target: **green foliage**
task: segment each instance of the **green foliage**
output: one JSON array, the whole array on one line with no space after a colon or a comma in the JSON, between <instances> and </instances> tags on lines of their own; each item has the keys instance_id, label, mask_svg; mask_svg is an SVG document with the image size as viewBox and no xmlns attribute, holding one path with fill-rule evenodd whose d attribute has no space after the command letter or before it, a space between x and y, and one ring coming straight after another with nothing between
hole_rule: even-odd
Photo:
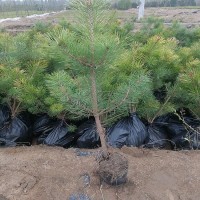
<instances>
[{"instance_id":1,"label":"green foliage","mask_svg":"<svg viewBox=\"0 0 200 200\"><path fill-rule=\"evenodd\" d=\"M112 17L108 17L104 10L105 3L103 6L102 1L96 0L91 4L89 5L84 1L74 1L73 5L77 12L78 17L74 28L58 31L60 32L48 34L49 44L55 48L59 48L66 56L66 63L68 63L68 68L63 71L59 71L52 74L48 77L47 84L51 97L55 99L60 104L65 108L66 116L70 118L81 118L93 115L94 110L92 99L93 94L91 88L92 83L91 76L91 69L94 68L95 72L95 80L98 103L98 111L104 124L110 123L117 119L118 117L126 115L131 111L135 110L140 101L146 93L151 91L151 81L147 73L142 69L137 71L131 70L131 66L126 66L130 73L121 70L122 65L115 65L116 61L122 55L124 50L123 45L123 40L130 31L131 30L127 25L125 32L116 29L108 25ZM80 2L85 6L80 6Z\"/></svg>"},{"instance_id":2,"label":"green foliage","mask_svg":"<svg viewBox=\"0 0 200 200\"><path fill-rule=\"evenodd\" d=\"M68 29L71 25L65 18L63 18L59 21L59 25L64 29Z\"/></svg>"},{"instance_id":3,"label":"green foliage","mask_svg":"<svg viewBox=\"0 0 200 200\"><path fill-rule=\"evenodd\" d=\"M154 36L158 36L162 37L166 39L171 38L175 38L177 39L179 43L178 45L181 46L190 46L194 43L200 40L200 28L195 28L189 29L186 27L177 22L174 22L171 27L167 27L164 25L164 21L162 19L158 19L153 17L149 17L142 22L142 28L134 34L133 39L138 42L145 44L149 38L153 37Z\"/></svg>"},{"instance_id":4,"label":"green foliage","mask_svg":"<svg viewBox=\"0 0 200 200\"><path fill-rule=\"evenodd\" d=\"M125 80L126 78L129 79L129 76L133 73L139 73L144 74L142 78L143 82L135 80L133 86L135 90L133 93L133 97L138 96L138 101L134 106L134 103L131 104L137 111L138 114L144 117L150 121L154 118L157 113L162 114L172 111L174 109L174 105L170 101L164 102L160 102L156 99L154 95L154 91L160 88L164 85L169 93L173 88L173 84L176 80L178 68L178 64L179 58L176 54L174 49L176 48L176 41L170 40L168 41L158 37L152 37L146 45L134 44L132 51L127 51L119 57L116 61L117 70L116 71L117 76L116 83ZM110 88L111 87L116 88L112 81ZM110 76L114 77L113 75L108 73ZM137 83L139 83L139 87L137 87ZM168 97L165 98L167 101ZM133 100L129 102L134 102Z\"/></svg>"},{"instance_id":5,"label":"green foliage","mask_svg":"<svg viewBox=\"0 0 200 200\"><path fill-rule=\"evenodd\" d=\"M144 19L142 29L132 33L133 21L122 24L106 11L107 1L94 0L94 7L86 6L80 7L80 2L87 2L82 0L76 0L73 5L77 15L75 23L70 24L63 20L57 26L51 26L41 23L37 24L31 31L13 36L6 33L0 33L0 102L9 104L13 116L26 109L32 113L47 113L51 116L64 117L75 120L85 118L93 115L93 110L91 84L91 68L94 68L98 103L98 109L102 121L105 125L110 124L131 112L136 111L141 116L151 121L157 116L174 110L179 107L188 107L200 118L199 100L200 96L200 28L188 29L175 22L171 27L164 26L163 21L153 18ZM154 93L162 88L166 88L166 96L163 101L156 99Z\"/></svg>"},{"instance_id":6,"label":"green foliage","mask_svg":"<svg viewBox=\"0 0 200 200\"><path fill-rule=\"evenodd\" d=\"M48 32L52 27L53 26L49 23L47 23L39 21L37 22L36 22L33 28L34 31L41 33L43 33L43 34Z\"/></svg>"},{"instance_id":7,"label":"green foliage","mask_svg":"<svg viewBox=\"0 0 200 200\"><path fill-rule=\"evenodd\" d=\"M47 65L46 61L44 59L44 54L42 51L42 46L44 43L43 37L33 32L29 32L24 34L21 34L13 38L8 35L7 34L3 35L3 40L1 40L1 52L0 67L1 65L0 74L1 78L0 85L0 93L2 98L2 102L7 103L10 107L12 112L13 118L17 114L23 110L28 110L33 113L43 112L46 109L43 100L45 96L46 92L44 85L44 73L46 69Z\"/></svg>"},{"instance_id":8,"label":"green foliage","mask_svg":"<svg viewBox=\"0 0 200 200\"><path fill-rule=\"evenodd\" d=\"M75 79L70 76L67 72L63 71L59 71L52 74L48 77L47 81L47 85L50 92L50 95L59 103L58 107L61 106L61 109L58 110L66 112L67 117L70 118L82 118L88 115L90 116L92 108L91 107L90 88L88 84L88 80L87 79L83 77L79 77ZM56 112L56 110L52 109L52 113ZM55 106L55 104L52 105Z\"/></svg>"},{"instance_id":9,"label":"green foliage","mask_svg":"<svg viewBox=\"0 0 200 200\"><path fill-rule=\"evenodd\" d=\"M200 96L200 54L199 47L200 43L196 43L190 48L184 48L180 50L180 54L182 59L181 65L182 64L177 83L176 94L173 99L174 103L179 106L187 107L193 111L199 118L200 116L200 110L199 108L200 102L199 100Z\"/></svg>"},{"instance_id":10,"label":"green foliage","mask_svg":"<svg viewBox=\"0 0 200 200\"><path fill-rule=\"evenodd\" d=\"M127 22L123 24L118 20L113 21L110 25L112 33L117 35L119 37L122 44L125 48L131 48L133 42L132 31L134 27L134 23L135 19L131 19L133 20Z\"/></svg>"},{"instance_id":11,"label":"green foliage","mask_svg":"<svg viewBox=\"0 0 200 200\"><path fill-rule=\"evenodd\" d=\"M152 36L158 35L163 36L163 35L166 31L166 29L163 23L164 21L162 19L158 19L153 17L149 17L149 18L143 20L142 24L142 28L133 35L135 41L145 44L149 38L154 37Z\"/></svg>"},{"instance_id":12,"label":"green foliage","mask_svg":"<svg viewBox=\"0 0 200 200\"><path fill-rule=\"evenodd\" d=\"M36 78L33 74L29 74L27 71L21 70L17 67L13 68L5 67L1 66L0 73L0 75L2 79L0 82L0 87L1 87L0 91L2 98L2 102L6 103L10 106L12 113L13 117L17 115L20 112L27 109L28 110L33 113L41 112L44 109L43 98L46 92L44 87L41 84L41 79L40 82L35 82L38 81L38 77Z\"/></svg>"},{"instance_id":13,"label":"green foliage","mask_svg":"<svg viewBox=\"0 0 200 200\"><path fill-rule=\"evenodd\" d=\"M151 75L153 81L154 89L158 89L164 85L169 83L172 84L176 81L176 77L178 76L179 68L179 57L176 52L177 45L177 41L174 39L165 39L161 37L157 36L153 36L155 37L150 38L145 45L135 44L133 47L133 56L137 62L143 63L143 67L149 71Z\"/></svg>"},{"instance_id":14,"label":"green foliage","mask_svg":"<svg viewBox=\"0 0 200 200\"><path fill-rule=\"evenodd\" d=\"M35 31L31 31L29 32L20 34L13 38L10 36L6 34L4 36L2 45L1 50L1 54L4 55L0 58L0 62L3 63L5 62L8 65L13 66L17 66L15 65L26 68L25 67L34 62L37 62L41 60L44 60L44 55L43 46L45 46L45 37L38 33L33 32ZM11 41L6 41L8 39Z\"/></svg>"},{"instance_id":15,"label":"green foliage","mask_svg":"<svg viewBox=\"0 0 200 200\"><path fill-rule=\"evenodd\" d=\"M168 28L167 32L165 33L165 37L174 37L179 41L179 45L184 46L191 46L193 43L198 41L199 39L200 41L200 28L197 28L189 29L185 27L177 22L174 22L172 27Z\"/></svg>"},{"instance_id":16,"label":"green foliage","mask_svg":"<svg viewBox=\"0 0 200 200\"><path fill-rule=\"evenodd\" d=\"M9 50L12 49L13 41L14 41L12 37L7 33L0 33L0 64L2 64L2 63L7 61L11 58L8 55Z\"/></svg>"}]
</instances>

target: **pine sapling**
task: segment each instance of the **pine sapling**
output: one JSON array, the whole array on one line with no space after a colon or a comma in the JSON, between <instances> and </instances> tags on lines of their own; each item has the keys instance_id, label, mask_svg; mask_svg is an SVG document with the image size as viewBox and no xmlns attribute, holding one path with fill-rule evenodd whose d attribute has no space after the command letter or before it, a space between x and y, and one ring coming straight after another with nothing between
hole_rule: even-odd
<instances>
[{"instance_id":1,"label":"pine sapling","mask_svg":"<svg viewBox=\"0 0 200 200\"><path fill-rule=\"evenodd\" d=\"M104 164L99 166L102 170L102 177L106 174L115 173L115 177L110 176L116 180L123 174L126 178L128 165L127 160L119 156L115 156L111 159L114 154L109 154L109 150L106 143L106 137L105 124L118 118L129 114L130 111L135 112L139 103L143 98L144 94L150 93L152 83L149 76L139 63L135 68L134 64L126 65L117 65L115 60L127 58L122 56L125 51L123 42L118 35L113 33L111 23L111 19L108 14L107 5L107 0L73 0L71 6L74 10L74 15L76 15L76 20L73 28L57 31L53 31L48 34L49 45L66 55L65 66L67 66L63 71L58 70L47 77L46 84L52 98L56 99L59 104L65 108L66 117L71 118L83 118L93 116L95 119L97 131L100 137L102 148L102 156ZM118 168L120 165L124 169ZM110 161L110 164L105 164Z\"/></svg>"}]
</instances>

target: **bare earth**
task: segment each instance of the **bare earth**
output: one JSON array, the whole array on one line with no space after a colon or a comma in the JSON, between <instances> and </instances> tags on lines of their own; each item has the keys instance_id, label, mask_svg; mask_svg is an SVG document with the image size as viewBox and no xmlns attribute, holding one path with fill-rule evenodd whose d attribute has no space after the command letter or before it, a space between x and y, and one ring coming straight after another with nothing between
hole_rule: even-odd
<instances>
[{"instance_id":1,"label":"bare earth","mask_svg":"<svg viewBox=\"0 0 200 200\"><path fill-rule=\"evenodd\" d=\"M77 156L75 149L68 149L39 146L24 147L1 149L0 152L0 200L68 200L70 195L82 193L87 194L91 200L200 200L200 166L199 162L200 158L200 153L197 151L184 151L180 152L168 151L145 150L132 148L125 148L119 151L127 157L129 161L128 183L122 186L114 187L109 186L104 183L101 185L96 174L97 168L97 164L93 155L85 157ZM85 182L84 175L90 176L90 182Z\"/></svg>"},{"instance_id":2,"label":"bare earth","mask_svg":"<svg viewBox=\"0 0 200 200\"><path fill-rule=\"evenodd\" d=\"M194 9L172 8L146 8L145 13L145 17L154 16L164 19L164 21L166 25L170 25L174 20L178 21L187 27L191 27L200 26L200 8L198 7ZM69 22L73 21L73 12L71 11L67 11L63 12L51 14L47 16L31 18L22 18L21 20L17 21L8 21L0 23L0 28L8 31L14 34L25 31L31 27L33 27L36 22L40 21L54 23L58 23L61 19L66 18ZM131 10L123 11L117 11L117 17L123 21L125 21L137 16L137 9L129 9ZM140 23L136 23L136 28L140 28Z\"/></svg>"}]
</instances>

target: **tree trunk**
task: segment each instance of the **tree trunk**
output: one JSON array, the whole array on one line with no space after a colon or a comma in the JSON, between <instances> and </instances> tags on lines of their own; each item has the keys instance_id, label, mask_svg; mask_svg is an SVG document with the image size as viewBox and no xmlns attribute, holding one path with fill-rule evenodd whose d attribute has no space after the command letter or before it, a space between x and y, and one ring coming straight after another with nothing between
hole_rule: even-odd
<instances>
[{"instance_id":1,"label":"tree trunk","mask_svg":"<svg viewBox=\"0 0 200 200\"><path fill-rule=\"evenodd\" d=\"M101 121L100 120L100 116L97 114L95 117L95 119L97 130L99 134L100 138L103 151L103 152L105 155L106 157L108 153L106 142L105 135L105 129L102 125Z\"/></svg>"},{"instance_id":2,"label":"tree trunk","mask_svg":"<svg viewBox=\"0 0 200 200\"><path fill-rule=\"evenodd\" d=\"M144 16L144 12L145 0L140 0L140 3L138 13L138 20L142 19Z\"/></svg>"},{"instance_id":3,"label":"tree trunk","mask_svg":"<svg viewBox=\"0 0 200 200\"><path fill-rule=\"evenodd\" d=\"M95 61L95 55L94 36L95 38L94 29L95 29L94 22L94 17L93 10L91 9L88 10L90 18L89 16L90 41L91 59L91 64L92 64L90 68L91 87L92 104L93 116L94 116L98 134L99 134L102 148L103 152L103 157L108 157L108 150L106 144L105 134L105 130L101 123L98 105L97 88L96 84L96 80ZM93 1L90 0L88 0L87 4L89 9Z\"/></svg>"},{"instance_id":4,"label":"tree trunk","mask_svg":"<svg viewBox=\"0 0 200 200\"><path fill-rule=\"evenodd\" d=\"M95 119L97 130L98 133L100 137L103 153L103 156L107 157L108 155L108 151L106 143L105 134L105 130L103 126L102 125L100 118L98 107L98 100L96 86L96 75L94 67L91 67L90 71L91 79L91 84L92 100L93 114Z\"/></svg>"}]
</instances>

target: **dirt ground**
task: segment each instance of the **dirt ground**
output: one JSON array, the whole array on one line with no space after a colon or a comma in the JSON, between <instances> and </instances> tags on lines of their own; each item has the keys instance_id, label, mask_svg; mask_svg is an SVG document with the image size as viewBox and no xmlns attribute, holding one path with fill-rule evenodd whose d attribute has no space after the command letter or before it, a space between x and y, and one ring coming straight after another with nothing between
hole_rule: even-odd
<instances>
[{"instance_id":1,"label":"dirt ground","mask_svg":"<svg viewBox=\"0 0 200 200\"><path fill-rule=\"evenodd\" d=\"M200 26L200 8L198 7L196 8L185 8L146 8L145 11L145 17L154 16L164 19L164 21L166 25L170 25L173 21L177 20L178 21L187 27L191 27ZM58 23L61 19L66 18L68 22L73 21L73 12L71 11L64 11L66 12L53 13L49 15L41 17L27 18L23 18L17 21L7 21L0 23L0 29L1 29L5 30L14 34L25 31L30 28L33 27L36 22L41 21L43 22ZM131 10L123 11L117 11L117 17L123 21L125 21L137 16L137 9L129 9ZM140 27L140 23L136 23L135 26L136 28Z\"/></svg>"},{"instance_id":2,"label":"dirt ground","mask_svg":"<svg viewBox=\"0 0 200 200\"><path fill-rule=\"evenodd\" d=\"M84 193L92 200L200 200L200 166L199 162L200 158L200 153L197 151L184 151L178 152L170 151L146 150L131 148L124 148L119 152L127 157L129 162L128 181L125 185L115 187L106 185L105 183L101 184L96 173L98 165L95 160L95 156L91 155L83 157L77 155L76 149L65 149L56 147L35 146L31 147L23 147L0 149L0 200L68 200L70 195Z\"/></svg>"}]
</instances>

